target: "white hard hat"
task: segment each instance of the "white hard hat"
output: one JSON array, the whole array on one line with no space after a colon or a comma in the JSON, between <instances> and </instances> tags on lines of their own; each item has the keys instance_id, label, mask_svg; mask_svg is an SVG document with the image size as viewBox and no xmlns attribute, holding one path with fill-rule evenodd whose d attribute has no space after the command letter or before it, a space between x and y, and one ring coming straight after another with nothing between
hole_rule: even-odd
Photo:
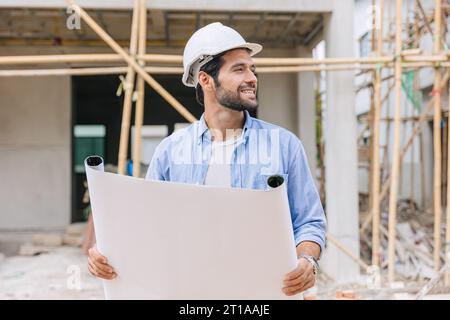
<instances>
[{"instance_id":1,"label":"white hard hat","mask_svg":"<svg viewBox=\"0 0 450 320\"><path fill-rule=\"evenodd\" d=\"M262 46L258 44L246 42L242 36L238 32L231 28L226 26L219 22L215 22L207 25L201 28L194 33L188 41L185 47L183 55L183 63L184 71L182 79L183 84L190 87L196 87L198 80L197 76L201 67L214 58L214 56L231 49L244 48L251 50L250 55L253 56L262 50Z\"/></svg>"}]
</instances>

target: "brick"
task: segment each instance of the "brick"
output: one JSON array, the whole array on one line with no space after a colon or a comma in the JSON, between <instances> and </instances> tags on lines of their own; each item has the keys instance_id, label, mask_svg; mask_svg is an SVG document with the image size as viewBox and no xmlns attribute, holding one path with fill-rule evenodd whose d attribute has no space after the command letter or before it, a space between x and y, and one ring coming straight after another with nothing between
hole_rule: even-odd
<instances>
[{"instance_id":1,"label":"brick","mask_svg":"<svg viewBox=\"0 0 450 320\"><path fill-rule=\"evenodd\" d=\"M87 225L87 223L83 222L79 222L81 223L75 223L71 224L66 228L65 232L67 235L80 236L84 235Z\"/></svg>"},{"instance_id":2,"label":"brick","mask_svg":"<svg viewBox=\"0 0 450 320\"><path fill-rule=\"evenodd\" d=\"M338 290L337 292L336 290L335 299L338 300L359 300L359 297L351 290Z\"/></svg>"},{"instance_id":3,"label":"brick","mask_svg":"<svg viewBox=\"0 0 450 320\"><path fill-rule=\"evenodd\" d=\"M52 247L61 246L62 244L63 239L62 235L58 234L53 234L50 233L46 234L37 234L32 237L32 243L35 245L40 246L38 245L44 246L48 246Z\"/></svg>"},{"instance_id":4,"label":"brick","mask_svg":"<svg viewBox=\"0 0 450 320\"><path fill-rule=\"evenodd\" d=\"M63 237L63 244L65 245L77 247L81 247L84 237L75 235L65 234Z\"/></svg>"},{"instance_id":5,"label":"brick","mask_svg":"<svg viewBox=\"0 0 450 320\"><path fill-rule=\"evenodd\" d=\"M342 290L343 297L347 298L356 299L357 297L355 293L351 290L344 290L343 292Z\"/></svg>"},{"instance_id":6,"label":"brick","mask_svg":"<svg viewBox=\"0 0 450 320\"><path fill-rule=\"evenodd\" d=\"M26 244L21 246L19 251L19 255L24 256L35 256L44 253L48 253L50 252L49 248L41 246L36 246L32 244Z\"/></svg>"}]
</instances>

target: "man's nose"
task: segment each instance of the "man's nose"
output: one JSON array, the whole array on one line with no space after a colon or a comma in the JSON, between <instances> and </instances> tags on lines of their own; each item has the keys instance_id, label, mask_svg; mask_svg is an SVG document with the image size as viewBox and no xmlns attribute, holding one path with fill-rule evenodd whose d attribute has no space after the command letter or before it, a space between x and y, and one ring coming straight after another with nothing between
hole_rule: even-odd
<instances>
[{"instance_id":1,"label":"man's nose","mask_svg":"<svg viewBox=\"0 0 450 320\"><path fill-rule=\"evenodd\" d=\"M247 83L251 83L256 84L258 80L257 79L257 78L254 72L250 70L247 73L246 81Z\"/></svg>"}]
</instances>

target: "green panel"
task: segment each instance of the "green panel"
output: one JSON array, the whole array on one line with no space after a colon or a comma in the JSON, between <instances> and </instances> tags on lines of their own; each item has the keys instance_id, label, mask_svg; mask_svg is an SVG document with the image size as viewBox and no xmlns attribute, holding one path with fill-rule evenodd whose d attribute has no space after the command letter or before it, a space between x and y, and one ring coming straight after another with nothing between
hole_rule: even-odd
<instances>
[{"instance_id":1,"label":"green panel","mask_svg":"<svg viewBox=\"0 0 450 320\"><path fill-rule=\"evenodd\" d=\"M85 172L84 165L84 161L88 156L95 155L102 156L100 157L105 158L105 138L101 137L75 137L74 160L74 169L76 173L81 173Z\"/></svg>"}]
</instances>

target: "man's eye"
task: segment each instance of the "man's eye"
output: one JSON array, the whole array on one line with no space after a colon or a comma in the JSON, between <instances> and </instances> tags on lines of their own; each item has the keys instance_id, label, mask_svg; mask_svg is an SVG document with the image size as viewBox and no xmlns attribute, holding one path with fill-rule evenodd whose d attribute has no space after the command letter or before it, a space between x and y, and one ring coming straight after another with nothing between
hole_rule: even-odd
<instances>
[{"instance_id":1,"label":"man's eye","mask_svg":"<svg viewBox=\"0 0 450 320\"><path fill-rule=\"evenodd\" d=\"M243 71L243 68L238 68L236 69L235 70L235 71L239 71L239 72Z\"/></svg>"}]
</instances>

